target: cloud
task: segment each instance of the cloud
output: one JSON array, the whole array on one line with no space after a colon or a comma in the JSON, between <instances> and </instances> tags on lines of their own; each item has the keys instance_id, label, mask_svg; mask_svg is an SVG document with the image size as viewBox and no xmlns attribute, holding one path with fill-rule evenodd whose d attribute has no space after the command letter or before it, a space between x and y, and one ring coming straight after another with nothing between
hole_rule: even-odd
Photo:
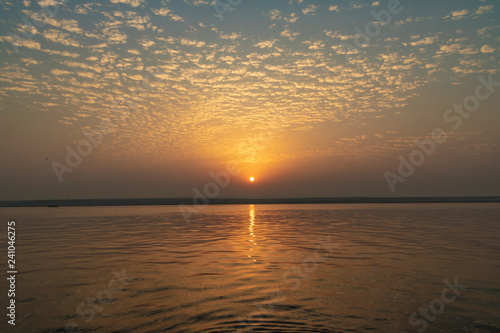
<instances>
[{"instance_id":1,"label":"cloud","mask_svg":"<svg viewBox=\"0 0 500 333\"><path fill-rule=\"evenodd\" d=\"M493 53L495 52L495 48L489 45L485 45L481 47L480 51L483 53Z\"/></svg>"},{"instance_id":2,"label":"cloud","mask_svg":"<svg viewBox=\"0 0 500 333\"><path fill-rule=\"evenodd\" d=\"M406 19L402 19L394 22L395 26L399 26L411 23L413 22L413 18L411 17L407 17Z\"/></svg>"},{"instance_id":3,"label":"cloud","mask_svg":"<svg viewBox=\"0 0 500 333\"><path fill-rule=\"evenodd\" d=\"M130 5L132 7L137 7L141 5L144 1L145 0L109 0L114 4L121 3Z\"/></svg>"},{"instance_id":4,"label":"cloud","mask_svg":"<svg viewBox=\"0 0 500 333\"><path fill-rule=\"evenodd\" d=\"M169 8L165 7L158 9L152 9L152 12L156 15L163 16L167 16L173 21L177 21L184 22L184 18L178 15L173 13Z\"/></svg>"},{"instance_id":5,"label":"cloud","mask_svg":"<svg viewBox=\"0 0 500 333\"><path fill-rule=\"evenodd\" d=\"M271 48L277 40L276 39L274 40L262 41L254 45L255 47L264 48Z\"/></svg>"},{"instance_id":6,"label":"cloud","mask_svg":"<svg viewBox=\"0 0 500 333\"><path fill-rule=\"evenodd\" d=\"M62 0L37 0L39 6L42 7L54 6L63 4L66 1ZM25 6L27 7L29 6L29 2L28 1L28 6L25 1Z\"/></svg>"},{"instance_id":7,"label":"cloud","mask_svg":"<svg viewBox=\"0 0 500 333\"><path fill-rule=\"evenodd\" d=\"M39 64L39 61L36 60L31 58L23 58L21 59L26 65L27 66L31 65L35 65Z\"/></svg>"},{"instance_id":8,"label":"cloud","mask_svg":"<svg viewBox=\"0 0 500 333\"><path fill-rule=\"evenodd\" d=\"M459 51L463 46L464 45L457 43L453 43L455 44L444 45L440 47L440 51L444 52L445 53L455 53Z\"/></svg>"},{"instance_id":9,"label":"cloud","mask_svg":"<svg viewBox=\"0 0 500 333\"><path fill-rule=\"evenodd\" d=\"M277 20L281 19L280 11L277 9L273 9L269 11L268 14L271 20Z\"/></svg>"},{"instance_id":10,"label":"cloud","mask_svg":"<svg viewBox=\"0 0 500 333\"><path fill-rule=\"evenodd\" d=\"M271 20L283 20L287 22L292 23L296 22L299 18L297 14L293 12L287 17L282 16L279 10L277 9L272 9L266 14L269 16Z\"/></svg>"},{"instance_id":11,"label":"cloud","mask_svg":"<svg viewBox=\"0 0 500 333\"><path fill-rule=\"evenodd\" d=\"M93 79L95 76L95 74L90 72L77 72L77 74L78 76L90 79Z\"/></svg>"},{"instance_id":12,"label":"cloud","mask_svg":"<svg viewBox=\"0 0 500 333\"><path fill-rule=\"evenodd\" d=\"M398 37L389 37L387 38L383 41L390 42L394 42L399 41L400 38Z\"/></svg>"},{"instance_id":13,"label":"cloud","mask_svg":"<svg viewBox=\"0 0 500 333\"><path fill-rule=\"evenodd\" d=\"M342 40L351 40L355 38L357 36L353 35L349 35L341 34L340 32L336 31L331 31L325 30L323 31L328 37L333 38L334 38Z\"/></svg>"},{"instance_id":14,"label":"cloud","mask_svg":"<svg viewBox=\"0 0 500 333\"><path fill-rule=\"evenodd\" d=\"M289 38L287 39L291 40L295 40L299 35L299 33L297 32L292 32L288 29L286 29L279 34L283 37Z\"/></svg>"},{"instance_id":15,"label":"cloud","mask_svg":"<svg viewBox=\"0 0 500 333\"><path fill-rule=\"evenodd\" d=\"M180 16L176 14L172 14L168 17L173 21L183 22L185 21L184 18L183 18Z\"/></svg>"},{"instance_id":16,"label":"cloud","mask_svg":"<svg viewBox=\"0 0 500 333\"><path fill-rule=\"evenodd\" d=\"M40 43L31 39L26 39L22 37L18 36L13 36L15 37L9 36L0 36L0 40L10 42L16 47L20 47L20 46L32 49L36 49L40 50L42 48L41 47Z\"/></svg>"},{"instance_id":17,"label":"cloud","mask_svg":"<svg viewBox=\"0 0 500 333\"><path fill-rule=\"evenodd\" d=\"M471 12L467 9L462 9L464 10L460 10L452 11L451 13L444 17L444 19L459 20L464 18Z\"/></svg>"},{"instance_id":18,"label":"cloud","mask_svg":"<svg viewBox=\"0 0 500 333\"><path fill-rule=\"evenodd\" d=\"M353 3L355 4L351 4L351 8L354 9L358 9L362 8L366 6L366 4L357 4Z\"/></svg>"},{"instance_id":19,"label":"cloud","mask_svg":"<svg viewBox=\"0 0 500 333\"><path fill-rule=\"evenodd\" d=\"M411 42L410 45L413 46L429 45L434 43L437 39L437 37L426 37L424 38L414 42Z\"/></svg>"},{"instance_id":20,"label":"cloud","mask_svg":"<svg viewBox=\"0 0 500 333\"><path fill-rule=\"evenodd\" d=\"M309 45L308 49L315 50L324 49L325 45L323 41L319 40L315 41L304 41L303 43L307 45Z\"/></svg>"},{"instance_id":21,"label":"cloud","mask_svg":"<svg viewBox=\"0 0 500 333\"><path fill-rule=\"evenodd\" d=\"M296 13L291 13L289 17L285 17L284 20L290 23L292 23L296 22L299 18Z\"/></svg>"},{"instance_id":22,"label":"cloud","mask_svg":"<svg viewBox=\"0 0 500 333\"><path fill-rule=\"evenodd\" d=\"M76 5L74 11L75 13L79 14L86 15L88 14L88 10L84 7L80 5Z\"/></svg>"},{"instance_id":23,"label":"cloud","mask_svg":"<svg viewBox=\"0 0 500 333\"><path fill-rule=\"evenodd\" d=\"M112 44L122 44L126 43L127 39L127 35L123 31L117 24L106 22L106 25L102 30L103 35L98 36L96 37L102 40L106 40L108 41Z\"/></svg>"},{"instance_id":24,"label":"cloud","mask_svg":"<svg viewBox=\"0 0 500 333\"><path fill-rule=\"evenodd\" d=\"M80 34L84 33L82 29L78 27L78 21L71 19L64 19L56 18L45 15L40 15L43 11L36 12L29 10L23 10L23 13L35 21L42 22L49 25L71 32Z\"/></svg>"},{"instance_id":25,"label":"cloud","mask_svg":"<svg viewBox=\"0 0 500 333\"><path fill-rule=\"evenodd\" d=\"M43 30L42 34L46 39L54 43L58 43L64 45L76 47L81 47L80 43L73 39L69 37L69 34L64 33L61 31L54 29Z\"/></svg>"},{"instance_id":26,"label":"cloud","mask_svg":"<svg viewBox=\"0 0 500 333\"><path fill-rule=\"evenodd\" d=\"M243 36L239 33L233 32L230 34L224 34L222 33L218 36L222 39L234 40L242 37Z\"/></svg>"},{"instance_id":27,"label":"cloud","mask_svg":"<svg viewBox=\"0 0 500 333\"><path fill-rule=\"evenodd\" d=\"M128 76L131 80L138 81L142 81L144 79L142 75L138 74L134 74L136 75L127 75L127 78Z\"/></svg>"},{"instance_id":28,"label":"cloud","mask_svg":"<svg viewBox=\"0 0 500 333\"><path fill-rule=\"evenodd\" d=\"M376 1L372 3L371 6L375 6L373 7L378 6L380 5L380 2L378 1Z\"/></svg>"},{"instance_id":29,"label":"cloud","mask_svg":"<svg viewBox=\"0 0 500 333\"><path fill-rule=\"evenodd\" d=\"M481 15L483 14L492 12L493 6L494 5L484 5L486 6L481 6L476 10L475 14L477 15Z\"/></svg>"},{"instance_id":30,"label":"cloud","mask_svg":"<svg viewBox=\"0 0 500 333\"><path fill-rule=\"evenodd\" d=\"M127 16L127 19L126 24L130 26L135 28L140 31L146 30L146 27L150 27L149 20L150 22L150 20L149 16L143 16L137 15L134 13L129 12Z\"/></svg>"},{"instance_id":31,"label":"cloud","mask_svg":"<svg viewBox=\"0 0 500 333\"><path fill-rule=\"evenodd\" d=\"M50 54L54 54L69 57L74 58L78 58L79 56L79 54L77 53L67 51L63 51L53 50L44 49L43 52Z\"/></svg>"},{"instance_id":32,"label":"cloud","mask_svg":"<svg viewBox=\"0 0 500 333\"><path fill-rule=\"evenodd\" d=\"M310 4L303 9L302 8L302 13L305 15L314 15L314 13L319 7L318 5Z\"/></svg>"},{"instance_id":33,"label":"cloud","mask_svg":"<svg viewBox=\"0 0 500 333\"><path fill-rule=\"evenodd\" d=\"M203 41L199 41L186 38L181 38L180 41L181 45L184 45L196 47L203 47L205 46L205 42Z\"/></svg>"},{"instance_id":34,"label":"cloud","mask_svg":"<svg viewBox=\"0 0 500 333\"><path fill-rule=\"evenodd\" d=\"M325 19L325 26L346 7L342 3L330 1L313 8L305 1L300 5L294 0L291 8L274 9L270 3L256 30L239 29L236 21L234 26L225 26L212 22L213 8L204 6L213 0L184 0L180 5L207 15L185 29L175 28L175 20L184 20L172 12L178 7L166 8L175 1L157 2L151 10L148 2L115 1L126 5L106 6L98 2L84 8L95 14L95 20L73 12L74 17L80 20L55 20L39 31L32 46L45 52L24 49L19 71L20 80L1 75L11 94L24 90L35 91L52 103L43 106L64 110L63 121L78 124L82 116L75 116L80 108L88 116L113 118L111 102L123 98L126 89L139 85L150 69L159 69L149 83L156 88L134 104L134 125L124 124L115 142L130 142L134 136L138 151L142 148L152 153L159 147L182 151L187 155L207 156L203 150L221 138L220 146L231 146L231 141L253 126L266 129L270 126L268 114L271 107L295 116L290 127L294 130L307 130L322 122L357 118L363 121L391 113L393 108L404 108L414 96L423 92L427 84L438 78L435 72L451 74L453 80L465 73L482 72L499 67L493 56L499 50L495 45L496 31L493 24L487 30L482 24L472 27L446 24L434 33L421 30L401 34L392 30L377 43L373 44L373 52L341 49L342 42L352 43L355 36L350 21L345 25L339 21L331 30L310 31L296 20L315 14L314 21ZM180 132L184 125L198 129L191 138ZM48 75L52 78L50 87L37 85L42 75ZM359 54L346 65L341 54L346 51ZM393 137L379 130L368 135L368 139ZM465 17L487 11L475 5ZM370 11L376 3L383 2L371 0L360 11ZM29 73L33 76L31 85L19 82ZM405 18L402 24L417 22L422 18ZM73 41L85 45L85 49L72 49ZM10 96L7 90L0 88L0 97ZM225 153L216 147L212 151L217 156ZM19 100L26 105L33 105L30 100ZM482 51L483 57L468 56ZM274 30L269 32L266 27L274 23ZM152 21L159 26L158 30L152 29ZM115 143L109 143L110 150L117 148ZM266 38L259 29L271 33ZM179 147L168 146L180 140ZM357 141L364 140L362 136L352 137ZM82 34L78 24L86 29ZM455 36L449 41L443 36ZM229 130L239 133L227 135ZM442 15L451 14L451 8ZM140 3L137 8L129 7Z\"/></svg>"},{"instance_id":35,"label":"cloud","mask_svg":"<svg viewBox=\"0 0 500 333\"><path fill-rule=\"evenodd\" d=\"M225 62L230 65L236 60L234 57L230 56L223 56L219 58L221 60Z\"/></svg>"},{"instance_id":36,"label":"cloud","mask_svg":"<svg viewBox=\"0 0 500 333\"><path fill-rule=\"evenodd\" d=\"M466 46L460 42L466 39L455 39L449 41L456 41L453 43L441 46L439 51L436 53L437 55L444 54L451 54L456 53L464 55L470 55L479 53L478 49L476 46L472 45L468 45Z\"/></svg>"},{"instance_id":37,"label":"cloud","mask_svg":"<svg viewBox=\"0 0 500 333\"><path fill-rule=\"evenodd\" d=\"M51 73L55 75L68 75L72 73L66 70L61 70L56 68L51 70Z\"/></svg>"},{"instance_id":38,"label":"cloud","mask_svg":"<svg viewBox=\"0 0 500 333\"><path fill-rule=\"evenodd\" d=\"M185 3L192 6L210 5L212 2L212 0L184 0Z\"/></svg>"},{"instance_id":39,"label":"cloud","mask_svg":"<svg viewBox=\"0 0 500 333\"><path fill-rule=\"evenodd\" d=\"M157 15L162 16L166 16L170 14L171 12L171 10L169 8L165 7L158 9L153 9L152 12Z\"/></svg>"}]
</instances>

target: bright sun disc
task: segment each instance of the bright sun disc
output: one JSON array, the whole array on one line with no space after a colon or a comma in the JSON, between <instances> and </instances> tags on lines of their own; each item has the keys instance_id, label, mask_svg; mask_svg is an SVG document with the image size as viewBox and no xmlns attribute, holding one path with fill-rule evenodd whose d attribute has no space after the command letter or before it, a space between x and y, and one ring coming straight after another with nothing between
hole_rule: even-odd
<instances>
[{"instance_id":1,"label":"bright sun disc","mask_svg":"<svg viewBox=\"0 0 500 333\"><path fill-rule=\"evenodd\" d=\"M250 177L250 181L253 182L255 180L254 177Z\"/></svg>"}]
</instances>

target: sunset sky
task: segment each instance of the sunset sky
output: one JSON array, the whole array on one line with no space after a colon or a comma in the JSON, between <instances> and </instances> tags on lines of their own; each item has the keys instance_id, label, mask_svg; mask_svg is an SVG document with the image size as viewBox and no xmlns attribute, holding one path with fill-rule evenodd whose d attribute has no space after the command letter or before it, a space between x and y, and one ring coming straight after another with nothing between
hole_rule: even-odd
<instances>
[{"instance_id":1,"label":"sunset sky","mask_svg":"<svg viewBox=\"0 0 500 333\"><path fill-rule=\"evenodd\" d=\"M226 169L227 162L234 161L241 170L220 193L221 197L392 196L500 195L500 86L487 81L500 82L500 1L487 0L395 1L306 1L232 0L223 14L222 3L209 0L159 1L135 0L74 1L54 0L0 0L0 171L0 200L76 198L147 197L191 197L195 188L202 189L211 179L209 175ZM414 140L432 140L433 130L441 128L447 135L445 143L434 143L436 149L413 172L391 190L385 172L399 176L400 155L407 161L414 150L419 149ZM68 147L76 151L78 147L87 154L72 168L67 162ZM87 133L101 129L102 142L89 146L82 143ZM446 112L463 102L476 111Z\"/></svg>"}]
</instances>

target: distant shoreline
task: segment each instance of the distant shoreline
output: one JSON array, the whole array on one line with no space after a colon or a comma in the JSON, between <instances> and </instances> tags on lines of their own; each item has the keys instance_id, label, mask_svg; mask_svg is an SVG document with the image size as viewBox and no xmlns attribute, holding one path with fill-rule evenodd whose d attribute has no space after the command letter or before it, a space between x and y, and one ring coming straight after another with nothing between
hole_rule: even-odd
<instances>
[{"instance_id":1,"label":"distant shoreline","mask_svg":"<svg viewBox=\"0 0 500 333\"><path fill-rule=\"evenodd\" d=\"M493 203L500 202L500 196L490 196L486 197L331 197L309 198L217 198L209 199L209 205L234 204L341 204L384 203ZM51 206L64 207L87 206L134 206L157 205L177 205L182 204L189 205L193 205L193 198L144 198L140 199L80 199L58 200L28 200L6 201L0 201L0 207L47 207Z\"/></svg>"}]
</instances>

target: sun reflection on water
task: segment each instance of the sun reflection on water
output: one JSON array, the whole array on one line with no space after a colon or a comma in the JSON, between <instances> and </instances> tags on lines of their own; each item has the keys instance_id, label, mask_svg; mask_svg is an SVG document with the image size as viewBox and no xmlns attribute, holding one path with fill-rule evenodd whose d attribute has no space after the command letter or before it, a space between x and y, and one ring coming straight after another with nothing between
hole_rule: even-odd
<instances>
[{"instance_id":1,"label":"sun reflection on water","mask_svg":"<svg viewBox=\"0 0 500 333\"><path fill-rule=\"evenodd\" d=\"M254 235L255 217L255 209L253 204L249 205L249 228L248 226L249 232L249 237L250 235L249 241L252 245L252 248L250 248L250 252L251 251L253 251L253 247L257 245L256 238L255 233ZM251 252L247 255L250 259L252 257ZM254 258L253 261L257 261Z\"/></svg>"}]
</instances>

